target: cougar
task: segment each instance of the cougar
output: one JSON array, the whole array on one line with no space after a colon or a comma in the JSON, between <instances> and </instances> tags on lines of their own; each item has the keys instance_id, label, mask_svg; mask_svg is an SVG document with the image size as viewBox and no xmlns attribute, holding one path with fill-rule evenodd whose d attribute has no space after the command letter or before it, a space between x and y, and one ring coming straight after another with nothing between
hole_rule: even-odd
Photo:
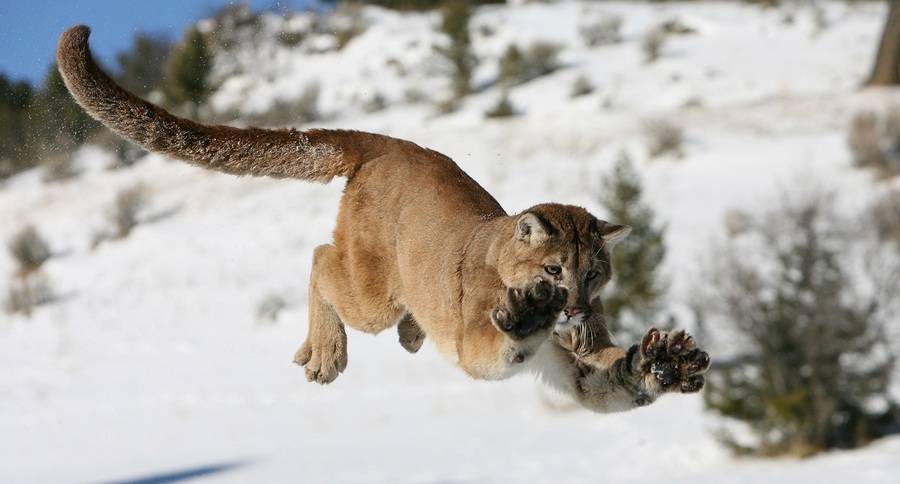
<instances>
[{"instance_id":1,"label":"cougar","mask_svg":"<svg viewBox=\"0 0 900 484\"><path fill-rule=\"evenodd\" d=\"M685 331L664 332L653 328L626 350L614 346L605 327L600 293L611 277L610 252L631 228L600 220L582 208L549 202L510 216L493 197L447 156L401 139L357 131L242 128L203 124L179 117L122 89L95 64L88 46L89 27L75 26L62 33L57 50L58 67L76 103L114 132L148 150L227 174L290 178L325 183L336 177L347 178L331 243L314 249L310 282L308 336L293 358L311 382L331 383L346 369L348 358L345 325L372 334L397 326L401 345L414 354L428 337L443 356L476 379L499 380L527 370L540 375L548 384L569 394L584 406L598 412L621 411L648 404L666 392L694 393L701 389L710 360Z\"/></svg>"}]
</instances>

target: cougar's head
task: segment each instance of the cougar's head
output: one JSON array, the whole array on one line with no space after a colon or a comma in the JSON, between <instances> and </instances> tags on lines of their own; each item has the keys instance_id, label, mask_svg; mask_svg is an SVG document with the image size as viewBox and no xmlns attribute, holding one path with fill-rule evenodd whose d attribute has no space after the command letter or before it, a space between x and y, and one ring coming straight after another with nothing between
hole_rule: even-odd
<instances>
[{"instance_id":1,"label":"cougar's head","mask_svg":"<svg viewBox=\"0 0 900 484\"><path fill-rule=\"evenodd\" d=\"M610 253L615 244L630 232L631 226L612 224L598 219L582 208L573 206L554 204L543 204L530 208L515 217L515 236L501 260L499 270L506 286L520 286L538 275L569 289L568 301L556 324L556 331L563 332L579 324L594 311L603 311L599 299L602 288L609 282L612 275Z\"/></svg>"}]
</instances>

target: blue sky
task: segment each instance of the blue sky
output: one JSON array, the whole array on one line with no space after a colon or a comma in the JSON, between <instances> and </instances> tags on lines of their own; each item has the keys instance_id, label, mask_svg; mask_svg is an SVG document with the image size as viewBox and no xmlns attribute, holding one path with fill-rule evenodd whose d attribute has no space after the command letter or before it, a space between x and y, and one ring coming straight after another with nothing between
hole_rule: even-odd
<instances>
[{"instance_id":1,"label":"blue sky","mask_svg":"<svg viewBox=\"0 0 900 484\"><path fill-rule=\"evenodd\" d=\"M92 26L91 46L94 53L108 68L115 68L115 54L130 47L135 33L142 32L165 35L178 40L187 26L229 4L249 4L256 10L270 7L296 9L309 4L309 0L253 0L243 1L203 0L0 0L0 73L15 80L27 80L38 86L52 65L57 38L66 27L81 23Z\"/></svg>"}]
</instances>

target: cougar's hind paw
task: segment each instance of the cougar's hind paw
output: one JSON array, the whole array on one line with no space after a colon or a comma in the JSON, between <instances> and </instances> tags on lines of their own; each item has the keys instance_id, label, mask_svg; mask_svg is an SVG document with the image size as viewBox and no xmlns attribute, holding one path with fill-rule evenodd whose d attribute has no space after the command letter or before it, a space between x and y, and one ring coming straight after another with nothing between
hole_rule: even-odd
<instances>
[{"instance_id":1,"label":"cougar's hind paw","mask_svg":"<svg viewBox=\"0 0 900 484\"><path fill-rule=\"evenodd\" d=\"M397 327L398 331L399 341L402 347L412 354L416 353L421 347L425 341L426 335L417 322L413 319L411 315L407 314L400 322Z\"/></svg>"},{"instance_id":2,"label":"cougar's hind paw","mask_svg":"<svg viewBox=\"0 0 900 484\"><path fill-rule=\"evenodd\" d=\"M305 367L305 373L308 381L323 384L331 383L346 369L347 363L346 341L337 341L324 345L313 345L307 340L294 355L294 363Z\"/></svg>"}]
</instances>

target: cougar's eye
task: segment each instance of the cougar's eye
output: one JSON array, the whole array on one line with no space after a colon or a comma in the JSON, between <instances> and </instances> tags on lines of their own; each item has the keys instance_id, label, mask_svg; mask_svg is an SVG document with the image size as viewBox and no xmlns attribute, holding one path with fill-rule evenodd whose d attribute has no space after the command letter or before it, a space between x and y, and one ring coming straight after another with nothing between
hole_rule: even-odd
<instances>
[{"instance_id":1,"label":"cougar's eye","mask_svg":"<svg viewBox=\"0 0 900 484\"><path fill-rule=\"evenodd\" d=\"M561 267L557 265L548 265L544 266L545 273L546 272L551 275L559 275L561 272Z\"/></svg>"},{"instance_id":2,"label":"cougar's eye","mask_svg":"<svg viewBox=\"0 0 900 484\"><path fill-rule=\"evenodd\" d=\"M592 280L596 278L599 274L598 271L594 270L588 270L585 274L585 279L588 280Z\"/></svg>"}]
</instances>

